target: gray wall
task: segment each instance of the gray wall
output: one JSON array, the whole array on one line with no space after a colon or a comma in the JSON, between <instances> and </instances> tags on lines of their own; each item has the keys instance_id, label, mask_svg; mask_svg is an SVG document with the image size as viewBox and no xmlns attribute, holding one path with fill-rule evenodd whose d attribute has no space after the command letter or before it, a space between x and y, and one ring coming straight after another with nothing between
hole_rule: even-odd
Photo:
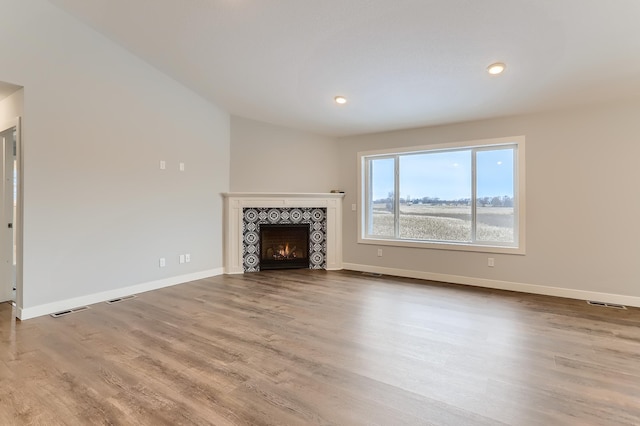
<instances>
[{"instance_id":1,"label":"gray wall","mask_svg":"<svg viewBox=\"0 0 640 426\"><path fill-rule=\"evenodd\" d=\"M1 80L24 86L23 144L24 148L24 273L22 309L57 306L57 302L94 294L110 294L135 285L212 272L222 267L222 201L219 194L229 190L229 115L43 0L3 0L3 14L11 17L0 26ZM178 254L189 252L193 258L190 264L177 265ZM159 269L159 257L167 257L167 268ZM167 161L167 171L159 170L159 160ZM179 161L186 164L186 172L178 172Z\"/></svg>"},{"instance_id":2,"label":"gray wall","mask_svg":"<svg viewBox=\"0 0 640 426\"><path fill-rule=\"evenodd\" d=\"M141 284L173 281L196 274L216 273L222 266L222 192L325 192L333 188L346 190L344 221L344 260L354 268L379 268L389 272L427 273L445 278L463 277L480 284L502 282L640 298L638 261L640 203L637 194L640 122L640 100L575 110L337 139L235 117L227 114L43 0L5 0L2 11L11 18L0 28L1 80L24 86L23 131L24 155L24 297L18 308L31 309L97 294L109 294ZM526 256L496 255L496 268L487 268L487 254L384 246L384 257L376 257L377 246L357 244L356 214L349 206L357 201L356 153L360 151L519 135L526 135L527 189ZM190 252L193 262L179 266L178 254ZM158 269L158 257L167 257L167 268ZM167 161L167 170L159 171L158 161ZM186 172L177 171L179 161L186 163Z\"/></svg>"},{"instance_id":3,"label":"gray wall","mask_svg":"<svg viewBox=\"0 0 640 426\"><path fill-rule=\"evenodd\" d=\"M344 138L339 141L340 184L346 191L345 206L357 202L356 154L361 151L520 135L526 135L526 255L505 255L383 246L383 257L376 257L377 246L357 244L357 213L347 208L344 215L344 260L347 266L363 269L387 268L391 271L409 271L426 272L434 276L457 278L459 282L484 284L501 283L497 287L510 288L505 283L517 284L513 288L548 291L552 288L577 290L569 295L575 296L583 292L597 292L613 295L640 297L640 272L638 258L640 251L640 199L637 187L640 177L640 170L637 165L640 157L640 100L565 111ZM487 268L488 256L495 258L496 267Z\"/></svg>"},{"instance_id":4,"label":"gray wall","mask_svg":"<svg viewBox=\"0 0 640 426\"><path fill-rule=\"evenodd\" d=\"M328 192L332 189L338 189L338 153L336 139L332 138L243 118L231 116L231 191L238 192L298 192L302 193L319 192Z\"/></svg>"}]
</instances>

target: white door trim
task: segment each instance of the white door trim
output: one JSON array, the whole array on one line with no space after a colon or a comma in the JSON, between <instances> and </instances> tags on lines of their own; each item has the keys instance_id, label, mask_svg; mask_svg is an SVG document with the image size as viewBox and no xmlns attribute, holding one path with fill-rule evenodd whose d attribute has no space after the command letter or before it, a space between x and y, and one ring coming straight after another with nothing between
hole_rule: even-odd
<instances>
[{"instance_id":1,"label":"white door trim","mask_svg":"<svg viewBox=\"0 0 640 426\"><path fill-rule=\"evenodd\" d=\"M23 198L22 183L23 171L22 140L21 116L0 125L0 134L15 127L16 135L16 151L17 185L17 196L15 214L13 221L13 226L15 230L16 260L16 279L15 283L16 289L16 297L15 299L16 307L20 308L23 304L23 281L22 254L23 232L22 224L23 214ZM5 224L0 222L0 226L8 226ZM16 315L19 310L20 309L16 309Z\"/></svg>"}]
</instances>

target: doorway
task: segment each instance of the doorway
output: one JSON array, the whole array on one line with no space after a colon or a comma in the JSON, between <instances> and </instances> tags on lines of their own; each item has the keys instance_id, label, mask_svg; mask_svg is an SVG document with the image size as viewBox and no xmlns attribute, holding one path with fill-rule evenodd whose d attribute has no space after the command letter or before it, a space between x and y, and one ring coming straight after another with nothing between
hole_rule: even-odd
<instances>
[{"instance_id":1,"label":"doorway","mask_svg":"<svg viewBox=\"0 0 640 426\"><path fill-rule=\"evenodd\" d=\"M3 127L0 131L1 152L0 173L2 180L0 191L2 201L0 212L0 302L9 301L16 302L18 285L17 275L18 255L18 241L16 221L18 217L19 187L19 166L18 157L20 133L19 119L16 122Z\"/></svg>"}]
</instances>

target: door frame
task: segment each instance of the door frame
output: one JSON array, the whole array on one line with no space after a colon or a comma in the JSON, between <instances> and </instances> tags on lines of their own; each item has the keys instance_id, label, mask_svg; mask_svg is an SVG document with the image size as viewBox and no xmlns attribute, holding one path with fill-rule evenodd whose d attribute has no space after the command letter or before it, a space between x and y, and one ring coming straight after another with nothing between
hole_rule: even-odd
<instances>
[{"instance_id":1,"label":"door frame","mask_svg":"<svg viewBox=\"0 0 640 426\"><path fill-rule=\"evenodd\" d=\"M23 252L22 248L23 242L23 187L22 183L23 177L23 157L21 117L17 117L0 125L0 134L15 127L16 159L16 202L15 215L13 221L13 225L15 233L15 239L14 243L16 247L15 256L16 267L15 274L15 278L16 296L14 302L16 307L15 314L19 318L19 312L23 305ZM5 225L0 223L0 227Z\"/></svg>"}]
</instances>

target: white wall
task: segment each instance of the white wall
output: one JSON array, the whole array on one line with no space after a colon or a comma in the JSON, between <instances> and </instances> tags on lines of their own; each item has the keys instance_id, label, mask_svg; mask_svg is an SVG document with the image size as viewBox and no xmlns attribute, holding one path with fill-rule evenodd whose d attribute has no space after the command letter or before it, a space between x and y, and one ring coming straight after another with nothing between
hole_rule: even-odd
<instances>
[{"instance_id":1,"label":"white wall","mask_svg":"<svg viewBox=\"0 0 640 426\"><path fill-rule=\"evenodd\" d=\"M23 300L19 310L23 318L68 308L70 304L89 302L179 282L195 277L213 274L222 269L222 201L219 193L229 191L229 118L227 114L69 16L44 0L2 0L4 23L0 28L1 80L24 86L23 148L24 152L24 263ZM192 256L192 263L178 265L178 255L189 252ZM167 257L167 268L159 269L159 257ZM167 170L159 171L159 160L167 161ZM178 162L186 163L186 172L178 172Z\"/></svg>"},{"instance_id":2,"label":"white wall","mask_svg":"<svg viewBox=\"0 0 640 426\"><path fill-rule=\"evenodd\" d=\"M327 137L239 117L231 116L231 192L273 192L326 193L333 189L339 189L338 182L337 142L335 138Z\"/></svg>"},{"instance_id":3,"label":"white wall","mask_svg":"<svg viewBox=\"0 0 640 426\"><path fill-rule=\"evenodd\" d=\"M481 253L404 248L383 246L383 258L376 255L378 246L357 244L357 213L345 208L344 217L344 260L346 268L392 273L403 275L580 298L598 298L607 301L640 306L640 219L640 198L638 194L640 146L640 100L588 108L577 110L516 117L344 138L339 140L340 186L346 190L345 205L357 203L356 152L361 151L520 135L526 135L526 255L490 255ZM487 268L488 256L495 257L495 268Z\"/></svg>"}]
</instances>

